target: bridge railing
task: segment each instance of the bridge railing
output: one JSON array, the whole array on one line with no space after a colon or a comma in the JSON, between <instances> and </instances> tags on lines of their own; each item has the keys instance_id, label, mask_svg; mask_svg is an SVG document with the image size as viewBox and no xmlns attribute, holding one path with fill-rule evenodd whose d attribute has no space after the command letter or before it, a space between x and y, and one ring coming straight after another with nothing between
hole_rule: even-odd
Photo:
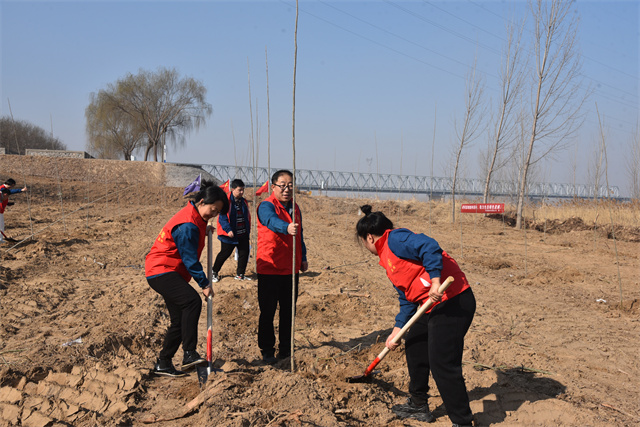
<instances>
[{"instance_id":1,"label":"bridge railing","mask_svg":"<svg viewBox=\"0 0 640 427\"><path fill-rule=\"evenodd\" d=\"M305 190L341 191L364 192L432 194L439 197L451 193L453 182L449 177L424 176L375 173L349 172L296 169L296 184L298 188ZM531 182L527 184L529 197L540 198L593 198L596 193L601 198L619 198L620 194L618 186L601 186L596 189L593 185ZM280 168L256 167L219 165L201 165L202 169L221 180L240 178L248 185L253 185L254 179L258 186L270 179L270 175ZM478 179L458 179L456 183L456 194L463 196L483 196L485 181ZM490 194L495 197L514 197L518 191L518 182L493 181L490 186Z\"/></svg>"}]
</instances>

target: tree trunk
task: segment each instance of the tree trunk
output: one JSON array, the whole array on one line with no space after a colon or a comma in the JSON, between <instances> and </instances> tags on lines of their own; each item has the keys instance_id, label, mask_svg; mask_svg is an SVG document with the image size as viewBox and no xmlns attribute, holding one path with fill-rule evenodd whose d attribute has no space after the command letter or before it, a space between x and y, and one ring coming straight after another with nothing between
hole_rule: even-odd
<instances>
[{"instance_id":1,"label":"tree trunk","mask_svg":"<svg viewBox=\"0 0 640 427\"><path fill-rule=\"evenodd\" d=\"M452 186L452 217L451 222L455 224L455 209L456 211L455 202L455 194L457 178L457 173L459 166L459 161L461 156L461 152L463 147L463 144L461 144L456 157L456 163L455 165Z\"/></svg>"},{"instance_id":2,"label":"tree trunk","mask_svg":"<svg viewBox=\"0 0 640 427\"><path fill-rule=\"evenodd\" d=\"M485 183L485 187L483 195L483 202L484 204L488 203L489 190L490 186L491 177L495 163L497 155L497 144L492 159L491 164L490 164Z\"/></svg>"},{"instance_id":3,"label":"tree trunk","mask_svg":"<svg viewBox=\"0 0 640 427\"><path fill-rule=\"evenodd\" d=\"M526 189L527 179L528 170L530 165L535 139L536 126L536 122L534 121L531 139L526 159L523 166L520 183L520 187L518 193L518 199L516 215L516 223L515 228L519 230L522 226L524 201L527 193Z\"/></svg>"},{"instance_id":4,"label":"tree trunk","mask_svg":"<svg viewBox=\"0 0 640 427\"><path fill-rule=\"evenodd\" d=\"M148 159L149 153L152 147L152 142L149 140L147 144L147 146L145 150L144 161L147 161Z\"/></svg>"}]
</instances>

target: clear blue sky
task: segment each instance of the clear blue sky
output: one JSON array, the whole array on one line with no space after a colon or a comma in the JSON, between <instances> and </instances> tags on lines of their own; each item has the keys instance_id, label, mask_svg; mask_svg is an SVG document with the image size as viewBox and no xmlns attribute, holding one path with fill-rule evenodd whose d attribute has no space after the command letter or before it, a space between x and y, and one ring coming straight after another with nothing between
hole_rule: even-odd
<instances>
[{"instance_id":1,"label":"clear blue sky","mask_svg":"<svg viewBox=\"0 0 640 427\"><path fill-rule=\"evenodd\" d=\"M72 150L84 150L86 144L84 112L91 92L96 92L130 73L162 67L176 68L182 76L194 77L205 85L213 112L205 127L188 135L186 147L168 148L168 162L250 165L250 135L260 147L258 164L267 166L267 145L270 134L272 167L292 167L292 120L295 1L1 1L1 115L9 115L9 102L15 119L28 121L50 131ZM454 119L462 120L465 97L465 77L477 54L478 70L486 80L485 105L495 105L499 91L497 76L506 37L505 22L528 14L526 1L461 0L457 1L304 1L300 1L296 97L296 168L430 175L435 124L434 175L448 176L455 142ZM610 183L626 193L629 180L624 168L625 158L638 123L639 39L639 4L638 0L606 1L579 1L573 6L580 19L578 45L583 57L584 88L594 89L585 107L585 122L566 150L539 168L536 181L573 182L572 164L577 160L577 182L586 184L598 133L597 105L606 126L609 154ZM463 178L481 177L480 154L488 141L485 131L463 155ZM265 48L268 53L270 122L268 120Z\"/></svg>"}]
</instances>

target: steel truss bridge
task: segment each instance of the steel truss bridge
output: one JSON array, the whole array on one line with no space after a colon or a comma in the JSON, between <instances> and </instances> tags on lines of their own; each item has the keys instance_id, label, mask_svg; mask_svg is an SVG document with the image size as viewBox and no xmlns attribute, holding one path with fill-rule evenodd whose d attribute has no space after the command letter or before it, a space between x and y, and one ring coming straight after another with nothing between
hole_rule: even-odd
<instances>
[{"instance_id":1,"label":"steel truss bridge","mask_svg":"<svg viewBox=\"0 0 640 427\"><path fill-rule=\"evenodd\" d=\"M451 194L453 179L449 178L407 175L327 171L296 169L296 188L303 190L350 192L400 193L429 195L435 198L441 198ZM594 198L596 188L592 186L581 184L547 183L531 182L528 186L528 198ZM246 166L201 165L202 169L223 182L229 179L242 179L247 186L252 186L255 181L258 187L271 178L269 171L265 166L255 168ZM462 196L483 196L485 181L477 179L458 179L456 183L456 194ZM492 197L515 197L517 193L517 182L495 181L490 184L490 193ZM615 186L607 188L602 186L597 189L597 197L619 199L619 188ZM271 168L271 173L281 168Z\"/></svg>"}]
</instances>

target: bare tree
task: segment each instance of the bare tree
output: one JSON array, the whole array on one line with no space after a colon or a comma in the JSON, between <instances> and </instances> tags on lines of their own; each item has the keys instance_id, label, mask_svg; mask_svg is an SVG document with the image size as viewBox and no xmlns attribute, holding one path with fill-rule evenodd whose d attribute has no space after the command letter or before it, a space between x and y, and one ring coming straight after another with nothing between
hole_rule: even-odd
<instances>
[{"instance_id":1,"label":"bare tree","mask_svg":"<svg viewBox=\"0 0 640 427\"><path fill-rule=\"evenodd\" d=\"M459 129L458 124L454 122L455 131L459 142L455 154L455 163L452 182L452 215L451 223L455 222L455 199L457 178L463 149L468 146L477 138L483 121L484 111L481 107L481 102L484 89L484 83L481 77L476 74L476 63L468 73L466 80L466 95L464 121Z\"/></svg>"},{"instance_id":2,"label":"bare tree","mask_svg":"<svg viewBox=\"0 0 640 427\"><path fill-rule=\"evenodd\" d=\"M619 307L622 308L623 298L622 280L621 275L619 253L617 247L617 242L613 217L612 207L612 203L607 203L609 214L611 233L612 238L614 243L614 247L616 262L619 291ZM604 167L604 176L606 187L606 196L608 200L610 197L610 189L608 177L608 162L606 144L606 135L604 131L604 124L596 103L596 110L598 118L600 134L601 146L600 152L602 152Z\"/></svg>"},{"instance_id":3,"label":"bare tree","mask_svg":"<svg viewBox=\"0 0 640 427\"><path fill-rule=\"evenodd\" d=\"M533 104L531 110L531 129L528 146L519 184L516 218L516 229L522 226L522 215L527 189L527 178L531 165L562 147L568 138L574 133L581 118L580 111L588 94L581 90L581 62L576 47L577 18L573 13L572 6L573 2L569 0L538 0L530 3L534 24L533 55L535 63L535 82L533 88Z\"/></svg>"},{"instance_id":4,"label":"bare tree","mask_svg":"<svg viewBox=\"0 0 640 427\"><path fill-rule=\"evenodd\" d=\"M629 178L630 188L630 195L633 199L640 200L640 125L637 125L636 130L628 145L630 145L626 159L626 167Z\"/></svg>"},{"instance_id":5,"label":"bare tree","mask_svg":"<svg viewBox=\"0 0 640 427\"><path fill-rule=\"evenodd\" d=\"M592 156L589 162L587 170L587 181L593 185L593 198L594 202L597 202L600 188L602 182L604 171L604 145L601 141L605 139L605 137L601 129L600 141L597 141L593 149ZM597 211L597 204L596 206L596 213Z\"/></svg>"},{"instance_id":6,"label":"bare tree","mask_svg":"<svg viewBox=\"0 0 640 427\"><path fill-rule=\"evenodd\" d=\"M524 21L518 26L510 23L507 28L507 40L504 50L503 62L500 70L501 96L494 127L491 135L486 157L487 165L483 203L487 203L489 197L491 180L494 172L506 165L513 155L513 150L508 156L503 154L512 145L517 135L517 124L514 118L514 108L521 95L524 84L524 61L522 55L523 49L521 44Z\"/></svg>"},{"instance_id":7,"label":"bare tree","mask_svg":"<svg viewBox=\"0 0 640 427\"><path fill-rule=\"evenodd\" d=\"M129 74L114 84L109 84L105 92L123 113L130 117L135 126L144 130L147 141L144 157L147 161L150 151L154 150L154 159L158 162L158 149L164 139L168 136L171 143L184 144L186 135L193 129L198 129L212 113L212 106L206 102L206 89L202 83L190 77L181 78L175 69L160 68L155 72L140 70L137 75Z\"/></svg>"},{"instance_id":8,"label":"bare tree","mask_svg":"<svg viewBox=\"0 0 640 427\"><path fill-rule=\"evenodd\" d=\"M145 131L136 124L129 115L124 113L113 100L118 98L114 94L110 94L103 90L96 93L90 93L90 105L85 109L86 125L86 132L88 137L87 148L94 157L106 159L119 159L121 155L127 160L131 160L132 153L144 144Z\"/></svg>"}]
</instances>

